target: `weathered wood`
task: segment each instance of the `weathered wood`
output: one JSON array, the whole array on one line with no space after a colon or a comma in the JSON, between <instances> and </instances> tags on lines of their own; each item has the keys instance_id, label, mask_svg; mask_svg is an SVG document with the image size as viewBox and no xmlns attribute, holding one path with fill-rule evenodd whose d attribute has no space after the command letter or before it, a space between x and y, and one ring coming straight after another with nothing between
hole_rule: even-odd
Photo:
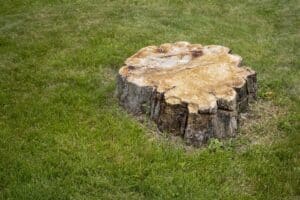
<instances>
[{"instance_id":1,"label":"weathered wood","mask_svg":"<svg viewBox=\"0 0 300 200\"><path fill-rule=\"evenodd\" d=\"M152 120L156 123L161 131L167 131L173 134L182 136L188 143L193 145L198 146L206 142L210 138L214 137L221 138L234 136L238 127L238 123L239 113L247 110L249 102L256 99L256 92L257 88L256 79L256 73L249 68L242 66L242 59L240 56L231 54L229 48L215 45L203 46L199 44L191 44L187 42L179 42L171 44L167 43L159 46L151 46L143 48L125 61L125 65L119 71L117 79L117 95L122 106L130 112L137 115L142 114L148 114Z\"/></svg>"}]
</instances>

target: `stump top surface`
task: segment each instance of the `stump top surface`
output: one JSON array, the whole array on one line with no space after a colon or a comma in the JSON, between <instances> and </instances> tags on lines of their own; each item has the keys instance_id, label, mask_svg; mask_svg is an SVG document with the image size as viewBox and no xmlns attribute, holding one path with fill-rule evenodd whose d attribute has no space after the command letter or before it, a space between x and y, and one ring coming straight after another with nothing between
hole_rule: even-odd
<instances>
[{"instance_id":1,"label":"stump top surface","mask_svg":"<svg viewBox=\"0 0 300 200\"><path fill-rule=\"evenodd\" d=\"M168 43L157 46L150 46L143 48L125 61L125 65L119 70L119 74L130 82L140 86L149 86L157 89L158 92L163 93L167 103L172 104L176 104L187 103L189 111L193 113L200 112L206 112L210 113L215 112L218 107L217 101L221 100L230 104L235 102L237 95L235 88L242 88L246 83L247 76L256 73L249 68L244 67L240 67L242 60L240 56L231 54L229 48L223 46L213 45L203 46L200 44L191 44L187 42L178 42L176 43Z\"/></svg>"}]
</instances>

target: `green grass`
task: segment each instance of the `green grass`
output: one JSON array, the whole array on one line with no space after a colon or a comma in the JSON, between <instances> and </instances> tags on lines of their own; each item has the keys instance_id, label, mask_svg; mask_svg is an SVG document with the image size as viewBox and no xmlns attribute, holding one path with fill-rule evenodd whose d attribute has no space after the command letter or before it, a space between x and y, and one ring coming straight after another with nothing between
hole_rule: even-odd
<instances>
[{"instance_id":1,"label":"green grass","mask_svg":"<svg viewBox=\"0 0 300 200\"><path fill-rule=\"evenodd\" d=\"M0 0L0 199L271 199L300 199L300 193L300 69L299 55L300 37L300 4L298 0L282 1L271 0L243 1L192 1L170 0L166 1L142 0L90 1L74 0ZM259 92L259 103L253 106L253 116L240 131L239 137L221 142L215 141L206 148L186 150L182 145L151 133L152 129L139 122L120 108L114 94L116 72L125 59L143 46L184 40L204 44L219 44L232 48L233 52L241 55L246 63L258 72Z\"/></svg>"}]
</instances>

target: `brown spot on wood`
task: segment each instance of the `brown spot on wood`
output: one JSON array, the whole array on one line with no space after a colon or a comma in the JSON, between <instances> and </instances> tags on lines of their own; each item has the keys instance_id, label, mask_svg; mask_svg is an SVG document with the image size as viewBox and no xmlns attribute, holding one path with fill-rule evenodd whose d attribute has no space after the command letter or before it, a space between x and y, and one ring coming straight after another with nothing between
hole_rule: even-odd
<instances>
[{"instance_id":1,"label":"brown spot on wood","mask_svg":"<svg viewBox=\"0 0 300 200\"><path fill-rule=\"evenodd\" d=\"M192 50L194 51L190 51L192 52L192 56L195 58L196 57L202 56L203 54L204 53L200 50Z\"/></svg>"},{"instance_id":2,"label":"brown spot on wood","mask_svg":"<svg viewBox=\"0 0 300 200\"><path fill-rule=\"evenodd\" d=\"M134 66L130 65L128 67L129 70L134 70L136 68Z\"/></svg>"},{"instance_id":3,"label":"brown spot on wood","mask_svg":"<svg viewBox=\"0 0 300 200\"><path fill-rule=\"evenodd\" d=\"M166 53L166 49L165 49L161 47L157 48L156 52L159 53Z\"/></svg>"}]
</instances>

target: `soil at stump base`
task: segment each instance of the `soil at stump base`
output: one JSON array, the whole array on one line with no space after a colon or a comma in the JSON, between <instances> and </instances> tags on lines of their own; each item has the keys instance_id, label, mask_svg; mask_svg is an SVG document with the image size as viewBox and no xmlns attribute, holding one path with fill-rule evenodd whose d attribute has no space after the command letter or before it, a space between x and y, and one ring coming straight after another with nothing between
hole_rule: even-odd
<instances>
[{"instance_id":1,"label":"soil at stump base","mask_svg":"<svg viewBox=\"0 0 300 200\"><path fill-rule=\"evenodd\" d=\"M176 43L168 43L157 46L150 46L143 48L125 61L125 65L119 71L117 78L117 96L121 105L128 111L136 115L147 114L157 125L159 130L168 132L183 137L187 144L191 144L197 146L207 142L210 137L218 138L231 137L236 135L239 122L239 114L246 111L249 102L256 99L257 86L256 73L248 67L242 66L242 58L237 55L231 54L229 48L223 46L213 45L203 46L199 44L191 44L187 42L178 42Z\"/></svg>"}]
</instances>

